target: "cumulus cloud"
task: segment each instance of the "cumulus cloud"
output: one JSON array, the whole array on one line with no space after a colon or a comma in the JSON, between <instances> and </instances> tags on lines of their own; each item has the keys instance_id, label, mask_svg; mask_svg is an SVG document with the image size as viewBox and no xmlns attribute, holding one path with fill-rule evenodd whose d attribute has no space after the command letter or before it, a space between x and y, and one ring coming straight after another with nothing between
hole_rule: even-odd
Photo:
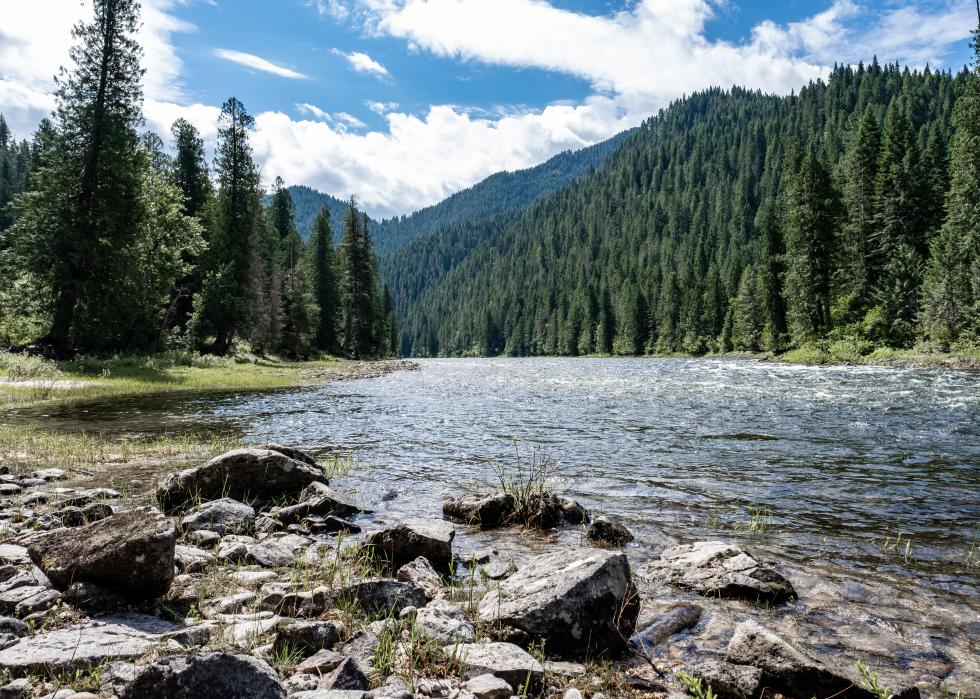
<instances>
[{"instance_id":1,"label":"cumulus cloud","mask_svg":"<svg viewBox=\"0 0 980 699\"><path fill-rule=\"evenodd\" d=\"M218 48L214 50L213 54L218 57L235 63L250 68L282 77L292 79L304 79L308 76L265 59L256 55L238 51Z\"/></svg>"},{"instance_id":2,"label":"cumulus cloud","mask_svg":"<svg viewBox=\"0 0 980 699\"><path fill-rule=\"evenodd\" d=\"M368 33L402 40L406 48L457 60L562 72L588 81L594 94L583 100L557 102L543 108L433 105L417 114L404 113L395 102L367 101L364 106L384 119L385 128L371 132L359 118L345 112L331 112L305 102L295 105L297 112L272 111L256 115L255 152L267 182L279 174L291 183L305 183L341 197L355 193L374 216L402 214L430 204L497 171L527 167L564 150L594 143L636 124L677 97L707 86L737 84L783 94L827 73L832 62L867 60L876 53L881 60L941 64L953 43L965 40L974 21L968 4L951 0L894 0L883 7L871 8L862 0L835 0L815 16L784 25L762 20L740 44L710 39L704 30L717 6L706 0L638 0L619 12L596 17L563 9L542 0L311 0L307 4L321 15L352 23ZM52 106L53 75L67 60L71 24L91 11L74 0L47 0L43 3L18 3L0 28L0 104L16 132L26 135ZM183 67L171 41L175 33L195 30L176 16L178 6L194 0L145 0L142 39L146 48L146 125L164 135L179 115L198 126L209 145L215 139L218 107L189 100L182 84ZM337 51L354 69L385 80L389 70L365 53ZM236 62L290 79L304 75L256 56L234 52Z\"/></svg>"},{"instance_id":3,"label":"cumulus cloud","mask_svg":"<svg viewBox=\"0 0 980 699\"><path fill-rule=\"evenodd\" d=\"M331 52L335 55L345 58L353 69L357 72L371 74L379 78L385 78L389 76L389 71L382 65L363 52L356 51L348 53L342 51L338 49L332 49Z\"/></svg>"}]
</instances>

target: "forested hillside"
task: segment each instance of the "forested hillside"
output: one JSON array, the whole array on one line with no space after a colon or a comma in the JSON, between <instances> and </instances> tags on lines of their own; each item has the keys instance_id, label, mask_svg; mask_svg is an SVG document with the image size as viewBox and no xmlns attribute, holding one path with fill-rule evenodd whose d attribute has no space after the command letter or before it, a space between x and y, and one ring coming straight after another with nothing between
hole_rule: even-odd
<instances>
[{"instance_id":1,"label":"forested hillside","mask_svg":"<svg viewBox=\"0 0 980 699\"><path fill-rule=\"evenodd\" d=\"M958 73L915 71L874 62L868 66L835 68L828 82L816 81L789 98L738 89L702 91L675 103L631 133L599 172L547 197L470 249L471 230L421 239L384 265L402 322L402 352L409 354L562 354L781 350L811 342L845 344L858 355L881 345L904 347L923 341L941 349L975 340L980 329L980 212L980 80L976 70ZM425 283L436 274L442 279L436 286Z\"/></svg>"},{"instance_id":2,"label":"forested hillside","mask_svg":"<svg viewBox=\"0 0 980 699\"><path fill-rule=\"evenodd\" d=\"M504 213L521 210L542 197L582 177L601 164L618 146L629 132L624 132L608 140L577 151L564 151L538 166L518 171L497 173L471 187L456 193L439 203L408 215L370 223L377 250L381 255L398 250L415 239L450 228L484 220ZM332 220L337 221L346 205L336 198L304 186L293 186L288 188L295 204L297 228L305 239L312 232L314 219L324 205L331 211Z\"/></svg>"},{"instance_id":3,"label":"forested hillside","mask_svg":"<svg viewBox=\"0 0 980 699\"><path fill-rule=\"evenodd\" d=\"M316 220L324 206L329 211L332 229L334 233L334 242L339 243L343 234L342 223L346 211L348 207L348 203L330 195L322 193L305 185L293 185L288 187L294 206L294 216L297 229L304 240L309 240L314 230ZM271 202L271 195L264 199L263 204L267 207ZM369 219L372 231L376 230L376 223Z\"/></svg>"}]
</instances>

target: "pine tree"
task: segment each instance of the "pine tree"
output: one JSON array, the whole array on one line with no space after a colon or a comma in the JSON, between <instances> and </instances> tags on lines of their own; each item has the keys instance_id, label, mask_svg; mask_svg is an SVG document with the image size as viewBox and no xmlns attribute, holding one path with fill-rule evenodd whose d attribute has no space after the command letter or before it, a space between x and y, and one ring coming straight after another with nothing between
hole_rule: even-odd
<instances>
[{"instance_id":1,"label":"pine tree","mask_svg":"<svg viewBox=\"0 0 980 699\"><path fill-rule=\"evenodd\" d=\"M316 306L318 307L318 317L315 336L315 345L319 350L333 354L339 352L338 333L339 294L336 257L332 243L333 234L330 223L330 214L327 207L323 207L316 219L308 249L310 276Z\"/></svg>"},{"instance_id":2,"label":"pine tree","mask_svg":"<svg viewBox=\"0 0 980 699\"><path fill-rule=\"evenodd\" d=\"M348 203L348 209L344 223L344 235L340 245L341 266L343 271L342 284L342 308L343 348L346 355L352 359L373 356L377 350L375 333L376 287L374 264L366 218L358 210L356 200L352 197Z\"/></svg>"},{"instance_id":3,"label":"pine tree","mask_svg":"<svg viewBox=\"0 0 980 699\"><path fill-rule=\"evenodd\" d=\"M396 356L400 353L398 328L396 315L393 300L388 286L386 283L383 288L381 307L381 312L379 316L383 338L382 347L380 351L380 356Z\"/></svg>"},{"instance_id":4,"label":"pine tree","mask_svg":"<svg viewBox=\"0 0 980 699\"><path fill-rule=\"evenodd\" d=\"M219 121L218 146L214 167L218 184L214 228L203 268L205 272L203 288L195 304L194 326L198 333L212 333L215 338L209 349L223 356L232 350L235 339L248 330L254 287L250 273L255 257L254 251L265 230L259 201L258 176L252 157L249 134L254 122L240 101L232 97L223 106Z\"/></svg>"},{"instance_id":5,"label":"pine tree","mask_svg":"<svg viewBox=\"0 0 980 699\"><path fill-rule=\"evenodd\" d=\"M184 211L185 215L202 219L205 214L205 210L212 196L212 188L205 159L204 142L196 128L182 117L173 123L171 130L175 155L172 162L171 175L172 181L182 192L184 199Z\"/></svg>"},{"instance_id":6,"label":"pine tree","mask_svg":"<svg viewBox=\"0 0 980 699\"><path fill-rule=\"evenodd\" d=\"M765 311L763 303L764 296L759 293L756 272L751 265L743 270L736 297L733 304L732 346L736 349L751 351L757 351L761 349L763 331L765 327Z\"/></svg>"},{"instance_id":7,"label":"pine tree","mask_svg":"<svg viewBox=\"0 0 980 699\"><path fill-rule=\"evenodd\" d=\"M126 252L131 250L139 223L139 192L142 181L137 128L142 119L141 50L133 37L139 25L139 10L136 0L93 0L93 21L76 25L72 32L76 43L69 54L75 67L71 72L63 70L58 79L55 134L32 178L32 192L20 202L20 218L15 235L23 262L40 281L45 297L50 300L50 327L40 344L57 356L68 356L75 348L75 334L98 339L100 323L107 319L118 299L116 285L127 270ZM79 321L92 324L80 333L75 332Z\"/></svg>"},{"instance_id":8,"label":"pine tree","mask_svg":"<svg viewBox=\"0 0 980 699\"><path fill-rule=\"evenodd\" d=\"M849 305L856 309L865 307L870 298L871 288L877 280L876 264L871 245L875 234L876 185L881 147L881 135L874 109L869 105L865 110L846 156L844 167L845 176L843 194L843 200L847 216L844 222L839 264L841 289L849 296Z\"/></svg>"},{"instance_id":9,"label":"pine tree","mask_svg":"<svg viewBox=\"0 0 980 699\"><path fill-rule=\"evenodd\" d=\"M822 161L811 153L800 157L788 159L788 164L784 230L786 234L787 256L786 289L790 314L794 327L794 335L804 339L810 339L823 333L830 327L831 257L836 214L836 200L829 175Z\"/></svg>"},{"instance_id":10,"label":"pine tree","mask_svg":"<svg viewBox=\"0 0 980 699\"><path fill-rule=\"evenodd\" d=\"M900 245L906 245L920 250L927 245L922 224L923 184L918 150L909 121L897 100L893 100L888 110L876 181L876 211L873 247L876 263L874 269L880 272L889 262Z\"/></svg>"},{"instance_id":11,"label":"pine tree","mask_svg":"<svg viewBox=\"0 0 980 699\"><path fill-rule=\"evenodd\" d=\"M765 350L778 351L785 346L787 331L786 309L784 295L784 261L785 251L777 206L775 200L770 197L762 203L756 217L755 224L760 233L762 241L762 248L760 276L760 292L763 298L765 316L762 345Z\"/></svg>"}]
</instances>

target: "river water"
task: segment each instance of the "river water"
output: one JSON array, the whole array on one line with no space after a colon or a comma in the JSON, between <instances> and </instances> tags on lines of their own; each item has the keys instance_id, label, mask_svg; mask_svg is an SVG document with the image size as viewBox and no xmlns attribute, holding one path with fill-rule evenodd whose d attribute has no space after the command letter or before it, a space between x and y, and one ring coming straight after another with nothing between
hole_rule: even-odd
<instances>
[{"instance_id":1,"label":"river water","mask_svg":"<svg viewBox=\"0 0 980 699\"><path fill-rule=\"evenodd\" d=\"M513 472L518 460L548 459L555 483L593 512L618 516L638 537L629 552L640 563L670 543L714 539L736 540L803 577L834 581L838 596L852 584L909 600L915 608L942 608L967 637L980 635L978 580L980 552L980 372L869 367L813 367L742 360L660 359L466 359L421 361L419 371L401 371L377 378L272 393L179 396L107 403L44 417L52 426L144 432L231 428L253 442L270 441L355 454L359 467L336 484L354 489L381 516L439 516L444 498L493 484L499 467ZM970 642L965 647L932 649L957 656L977 652ZM940 632L950 621L941 617L928 625ZM472 534L469 546L485 543ZM978 679L971 671L960 684Z\"/></svg>"}]
</instances>

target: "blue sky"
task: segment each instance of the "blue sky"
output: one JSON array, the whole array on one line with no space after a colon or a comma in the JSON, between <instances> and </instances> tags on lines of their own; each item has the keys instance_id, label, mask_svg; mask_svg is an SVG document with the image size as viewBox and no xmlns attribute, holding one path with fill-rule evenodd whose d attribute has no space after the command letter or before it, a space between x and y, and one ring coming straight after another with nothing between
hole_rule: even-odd
<instances>
[{"instance_id":1,"label":"blue sky","mask_svg":"<svg viewBox=\"0 0 980 699\"><path fill-rule=\"evenodd\" d=\"M725 0L163 0L143 0L147 126L164 134L176 116L188 117L213 142L217 109L226 97L236 95L257 118L254 147L266 182L281 174L288 182L308 184L341 197L356 194L376 217L405 213L432 203L499 170L531 166L564 149L582 147L635 125L678 96L710 86L739 84L783 94L827 73L833 62L855 63L877 54L882 60L957 69L969 60L968 35L976 21L973 0L888 0L884 2L796 0L774 3ZM71 24L91 10L76 0L39 0L17 5L0 33L0 109L19 132L28 131L51 106L51 74L67 60Z\"/></svg>"}]
</instances>

